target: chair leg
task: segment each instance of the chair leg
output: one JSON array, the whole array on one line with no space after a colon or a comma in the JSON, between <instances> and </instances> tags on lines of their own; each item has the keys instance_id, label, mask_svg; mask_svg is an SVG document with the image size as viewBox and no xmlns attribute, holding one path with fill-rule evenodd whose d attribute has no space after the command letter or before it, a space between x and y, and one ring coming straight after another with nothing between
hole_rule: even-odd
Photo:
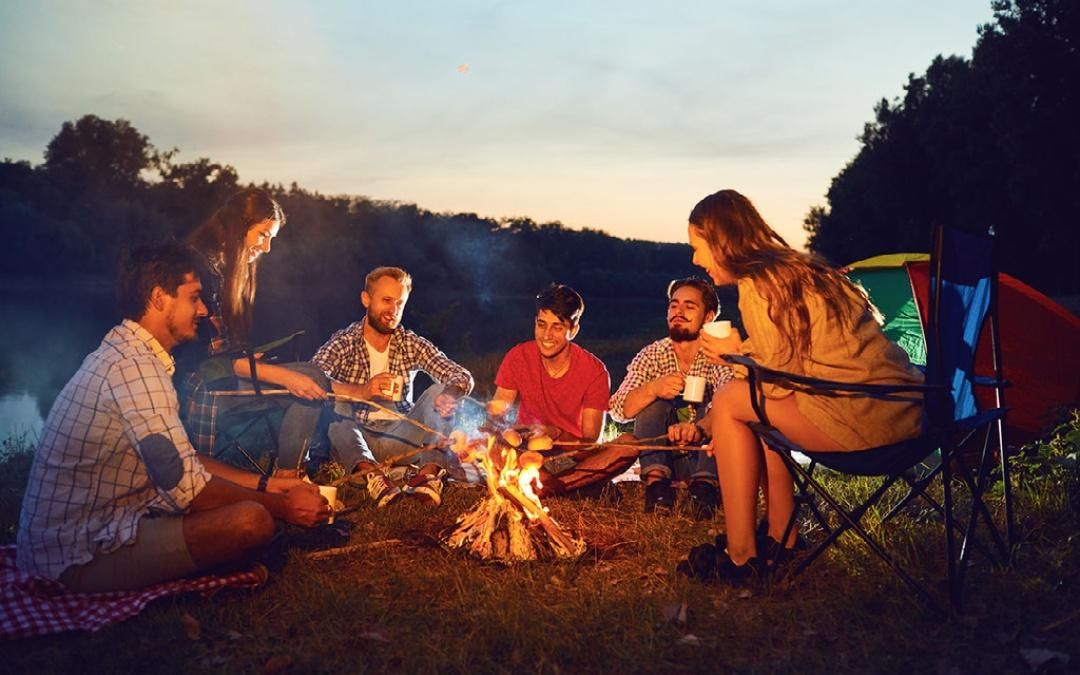
<instances>
[{"instance_id":1,"label":"chair leg","mask_svg":"<svg viewBox=\"0 0 1080 675\"><path fill-rule=\"evenodd\" d=\"M1012 551L1016 543L1014 527L1015 523L1014 518L1009 463L1004 434L1004 420L999 418L996 423L997 440L999 456L1000 470L1003 483L1003 498L1005 513L1005 520L1006 542L1010 553L1009 562L1012 563Z\"/></svg>"},{"instance_id":2,"label":"chair leg","mask_svg":"<svg viewBox=\"0 0 1080 675\"><path fill-rule=\"evenodd\" d=\"M933 597L923 586L907 573L859 523L857 518L850 514L800 465L788 453L781 453L784 460L789 463L789 468L800 473L803 478L815 491L845 522L847 527L838 529L828 537L833 540L846 529L851 529L869 546L874 553L892 569L895 574L923 599L927 606L938 612L942 612L941 607ZM894 480L888 480L858 509L859 517L890 487ZM812 554L815 559L824 549L820 544ZM803 570L810 563L803 560L796 572Z\"/></svg>"},{"instance_id":3,"label":"chair leg","mask_svg":"<svg viewBox=\"0 0 1080 675\"><path fill-rule=\"evenodd\" d=\"M951 457L951 453L946 453L943 448L942 455L941 472L943 487L943 501L945 525L947 577L950 599L953 609L959 613L961 606L961 595L957 578L953 514Z\"/></svg>"}]
</instances>

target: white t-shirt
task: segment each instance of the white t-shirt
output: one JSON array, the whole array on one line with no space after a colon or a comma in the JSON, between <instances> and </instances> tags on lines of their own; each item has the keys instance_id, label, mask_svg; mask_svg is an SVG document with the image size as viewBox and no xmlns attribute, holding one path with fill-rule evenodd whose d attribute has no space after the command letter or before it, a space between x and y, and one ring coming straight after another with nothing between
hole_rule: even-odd
<instances>
[{"instance_id":1,"label":"white t-shirt","mask_svg":"<svg viewBox=\"0 0 1080 675\"><path fill-rule=\"evenodd\" d=\"M389 366L389 348L385 351L381 352L374 348L371 344L364 340L364 344L368 354L370 369L370 378L387 371ZM375 409L370 412L368 420L396 420L398 418L382 410Z\"/></svg>"}]
</instances>

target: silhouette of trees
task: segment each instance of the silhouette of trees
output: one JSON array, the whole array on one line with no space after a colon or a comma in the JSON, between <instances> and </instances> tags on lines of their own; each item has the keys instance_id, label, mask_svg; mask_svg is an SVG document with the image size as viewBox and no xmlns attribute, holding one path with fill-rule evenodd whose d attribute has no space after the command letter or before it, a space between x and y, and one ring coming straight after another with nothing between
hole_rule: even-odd
<instances>
[{"instance_id":1,"label":"silhouette of trees","mask_svg":"<svg viewBox=\"0 0 1080 675\"><path fill-rule=\"evenodd\" d=\"M1009 0L993 2L995 21L982 27L971 59L937 56L922 76L910 75L902 100L878 102L874 120L864 127L859 154L831 181L827 207L814 207L805 219L810 247L838 265L883 252L926 250L931 228L938 223L982 231L992 226L1001 240L1003 269L1050 293L1080 293L1080 271L1073 261L1080 246L1080 230L1075 226L1080 202L1080 129L1076 122L1080 103L1080 3L1058 0Z\"/></svg>"},{"instance_id":2,"label":"silhouette of trees","mask_svg":"<svg viewBox=\"0 0 1080 675\"><path fill-rule=\"evenodd\" d=\"M622 312L628 302L655 306L656 332L663 331L663 293L670 278L692 273L688 246L622 240L595 230L573 231L557 223L537 223L526 217L495 220L468 213L432 213L413 204L321 195L295 185L265 185L281 202L289 218L261 268L254 338L273 337L302 328L309 334L309 352L331 332L360 317L359 295L365 274L376 265L402 265L414 275L416 290L406 316L411 326L451 351L498 350L529 336L534 293L554 279L575 286L590 306L587 336L608 338L642 334L640 311ZM94 277L108 284L121 249L170 237L182 239L241 185L234 167L205 158L181 163L176 149L161 152L127 120L105 120L89 114L75 122L66 122L45 150L45 163L35 167L26 162L0 161L0 223L13 245L0 247L4 276L34 280ZM618 304L610 313L603 306Z\"/></svg>"},{"instance_id":3,"label":"silhouette of trees","mask_svg":"<svg viewBox=\"0 0 1080 675\"><path fill-rule=\"evenodd\" d=\"M74 123L67 121L46 148L44 169L63 187L80 191L89 188L105 189L112 188L119 192L130 191L142 182L142 173L154 167L159 155L147 137L139 132L126 120L120 119L113 121L104 120L94 115L86 115Z\"/></svg>"}]
</instances>

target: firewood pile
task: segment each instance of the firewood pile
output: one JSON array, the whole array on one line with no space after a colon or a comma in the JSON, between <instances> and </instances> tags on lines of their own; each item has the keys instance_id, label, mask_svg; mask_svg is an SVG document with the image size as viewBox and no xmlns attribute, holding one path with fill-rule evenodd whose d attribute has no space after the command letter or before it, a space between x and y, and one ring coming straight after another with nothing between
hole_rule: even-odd
<instances>
[{"instance_id":1,"label":"firewood pile","mask_svg":"<svg viewBox=\"0 0 1080 675\"><path fill-rule=\"evenodd\" d=\"M449 548L465 549L470 555L485 561L512 563L531 560L576 559L584 553L586 546L583 540L575 538L552 517L541 503L534 489L540 487L539 474L543 459L540 450L552 449L551 439L544 436L529 437L512 428L499 429L485 424L483 437L470 440L461 432L452 433L453 447L463 461L479 461L486 475L488 494L475 507L458 518L456 527L444 541Z\"/></svg>"}]
</instances>

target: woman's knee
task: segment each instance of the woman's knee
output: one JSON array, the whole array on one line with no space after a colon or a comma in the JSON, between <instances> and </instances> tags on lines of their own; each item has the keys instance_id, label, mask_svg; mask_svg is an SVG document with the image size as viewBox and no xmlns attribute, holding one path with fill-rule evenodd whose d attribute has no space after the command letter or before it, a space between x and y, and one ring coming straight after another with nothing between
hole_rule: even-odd
<instances>
[{"instance_id":1,"label":"woman's knee","mask_svg":"<svg viewBox=\"0 0 1080 675\"><path fill-rule=\"evenodd\" d=\"M745 380L735 379L726 383L717 390L712 401L711 414L733 419L743 419L742 412L749 407L749 387Z\"/></svg>"}]
</instances>

